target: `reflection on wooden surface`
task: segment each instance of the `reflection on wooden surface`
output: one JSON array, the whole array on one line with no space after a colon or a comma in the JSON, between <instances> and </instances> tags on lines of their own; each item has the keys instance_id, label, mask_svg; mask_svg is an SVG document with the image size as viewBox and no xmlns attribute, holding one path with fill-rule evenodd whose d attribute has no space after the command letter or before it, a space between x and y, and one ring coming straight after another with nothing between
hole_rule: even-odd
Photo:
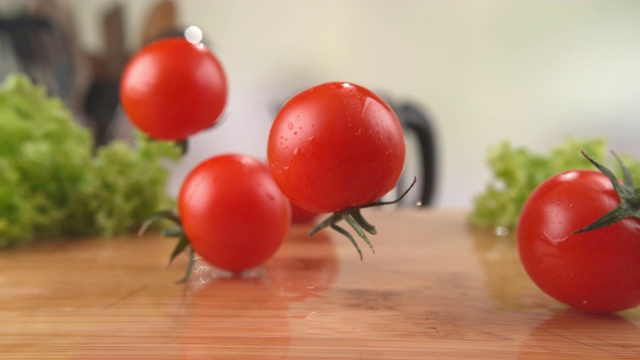
<instances>
[{"instance_id":1,"label":"reflection on wooden surface","mask_svg":"<svg viewBox=\"0 0 640 360\"><path fill-rule=\"evenodd\" d=\"M517 251L515 234L511 233L503 236L498 236L489 231L471 231L473 249L476 254L479 263L486 275L484 281L488 294L494 298L496 304L509 308L510 307L534 308L544 306L548 301L547 297L541 291L537 291L536 285L532 282L521 264Z\"/></svg>"},{"instance_id":2,"label":"reflection on wooden surface","mask_svg":"<svg viewBox=\"0 0 640 360\"><path fill-rule=\"evenodd\" d=\"M633 321L617 314L594 315L588 316L574 310L568 309L556 312L549 318L535 326L520 346L518 359L599 359L603 358L620 359L638 359L640 354L640 345L636 340L639 333L637 321Z\"/></svg>"},{"instance_id":3,"label":"reflection on wooden surface","mask_svg":"<svg viewBox=\"0 0 640 360\"><path fill-rule=\"evenodd\" d=\"M453 359L640 358L640 311L636 309L609 316L593 316L571 311L541 293L525 275L518 261L513 239L467 228L464 213L429 210L369 210L367 215L380 231L373 239L377 253L365 253L362 262L348 240L326 231L308 238L308 227L296 226L275 257L262 267L235 278L201 263L189 284L176 284L183 271L184 259L179 259L167 270L164 266L175 242L152 234L141 238L95 239L47 243L0 252L0 358L145 358L164 359L235 358L434 358Z\"/></svg>"}]
</instances>

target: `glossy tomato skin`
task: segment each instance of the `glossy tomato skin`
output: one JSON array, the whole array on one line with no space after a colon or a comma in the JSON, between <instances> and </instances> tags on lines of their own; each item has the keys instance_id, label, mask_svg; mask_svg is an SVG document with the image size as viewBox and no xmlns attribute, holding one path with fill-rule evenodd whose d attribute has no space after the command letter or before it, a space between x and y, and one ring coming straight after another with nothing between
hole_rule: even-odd
<instances>
[{"instance_id":1,"label":"glossy tomato skin","mask_svg":"<svg viewBox=\"0 0 640 360\"><path fill-rule=\"evenodd\" d=\"M258 266L274 254L284 239L290 226L291 214L289 201L281 192L273 180L267 166L253 157L236 154L224 154L207 159L192 170L184 180L178 198L178 209L183 229L193 248L206 262L221 269L237 272Z\"/></svg>"},{"instance_id":2,"label":"glossy tomato skin","mask_svg":"<svg viewBox=\"0 0 640 360\"><path fill-rule=\"evenodd\" d=\"M608 179L599 172L587 170L562 172L540 184L525 202L517 229L517 236L520 258L525 269L533 281L550 296L561 302L586 312L613 312L634 307L640 304L640 222L635 219L626 219L603 228L576 234L572 233L588 225L615 207L620 201Z\"/></svg>"},{"instance_id":3,"label":"glossy tomato skin","mask_svg":"<svg viewBox=\"0 0 640 360\"><path fill-rule=\"evenodd\" d=\"M314 212L309 211L302 208L291 202L292 216L292 224L309 224L313 222L317 218L322 214Z\"/></svg>"},{"instance_id":4,"label":"glossy tomato skin","mask_svg":"<svg viewBox=\"0 0 640 360\"><path fill-rule=\"evenodd\" d=\"M181 37L172 37L153 42L144 47L132 57L126 66L121 77L120 88L120 99L124 110L132 123L151 138L163 140L183 140L196 133L212 126L217 122L226 105L228 88L224 69L215 55L202 44L194 44Z\"/></svg>"},{"instance_id":5,"label":"glossy tomato skin","mask_svg":"<svg viewBox=\"0 0 640 360\"><path fill-rule=\"evenodd\" d=\"M364 87L352 83L332 82L312 87L292 97L277 114L269 135L267 152L270 168L275 180L289 199L302 208L317 213L329 213L367 204L379 199L395 186L402 172L405 156L405 144L402 128L394 112L380 97Z\"/></svg>"}]
</instances>

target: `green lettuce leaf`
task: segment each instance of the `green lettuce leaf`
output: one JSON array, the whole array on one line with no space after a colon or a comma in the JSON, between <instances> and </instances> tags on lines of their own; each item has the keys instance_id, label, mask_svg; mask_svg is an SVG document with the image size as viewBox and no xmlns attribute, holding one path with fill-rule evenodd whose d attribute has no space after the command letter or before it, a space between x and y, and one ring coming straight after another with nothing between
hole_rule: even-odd
<instances>
[{"instance_id":1,"label":"green lettuce leaf","mask_svg":"<svg viewBox=\"0 0 640 360\"><path fill-rule=\"evenodd\" d=\"M34 84L24 75L16 74L8 77L0 89L0 247L23 243L38 239L78 236L101 235L107 236L129 232L138 226L157 209L174 205L166 191L168 172L164 166L164 161L178 158L181 150L174 144L148 140L139 134L135 147L116 141L96 150L90 131L78 124L60 99L48 96L44 88Z\"/></svg>"},{"instance_id":2,"label":"green lettuce leaf","mask_svg":"<svg viewBox=\"0 0 640 360\"><path fill-rule=\"evenodd\" d=\"M522 207L530 194L539 184L548 178L564 171L576 169L589 169L596 170L591 163L582 156L581 151L585 152L598 161L605 164L612 159L608 154L607 141L602 138L581 139L575 138L569 138L556 146L547 154L537 153L523 147L516 147L505 141L489 149L488 156L488 163L492 176L484 191L475 197L469 217L470 223L483 228L494 228L501 227L511 230L516 227ZM618 154L630 170L634 179L640 179L640 162L624 154ZM610 162L608 166L617 176L621 176L618 164Z\"/></svg>"}]
</instances>

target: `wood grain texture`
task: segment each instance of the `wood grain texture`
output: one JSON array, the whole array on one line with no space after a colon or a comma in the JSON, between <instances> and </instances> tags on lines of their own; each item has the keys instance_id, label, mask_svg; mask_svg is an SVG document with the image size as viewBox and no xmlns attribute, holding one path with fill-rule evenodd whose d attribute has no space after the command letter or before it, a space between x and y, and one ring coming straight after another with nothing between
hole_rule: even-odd
<instances>
[{"instance_id":1,"label":"wood grain texture","mask_svg":"<svg viewBox=\"0 0 640 360\"><path fill-rule=\"evenodd\" d=\"M175 242L155 235L109 239L89 239L43 243L0 252L0 359L46 358L51 359L209 359L213 358L274 359L330 358L350 359L640 359L640 311L636 309L606 316L592 316L569 310L544 295L529 281L518 261L513 238L467 228L463 212L432 210L369 210L366 215L377 226L380 233L372 238L376 253L365 252L362 262L348 240L326 230L308 238L309 227L296 226L275 257L263 266L235 279L200 262L189 284L176 284L184 269L185 259L180 257L168 270L164 266Z\"/></svg>"}]
</instances>

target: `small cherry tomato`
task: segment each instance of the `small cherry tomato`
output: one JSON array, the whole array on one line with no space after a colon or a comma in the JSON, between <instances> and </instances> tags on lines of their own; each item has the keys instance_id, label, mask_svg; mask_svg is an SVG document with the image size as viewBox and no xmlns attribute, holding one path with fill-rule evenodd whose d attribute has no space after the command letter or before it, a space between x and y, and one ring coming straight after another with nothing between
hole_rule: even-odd
<instances>
[{"instance_id":1,"label":"small cherry tomato","mask_svg":"<svg viewBox=\"0 0 640 360\"><path fill-rule=\"evenodd\" d=\"M530 195L523 207L517 229L517 240L522 264L533 281L546 293L557 300L585 312L612 312L631 308L640 304L640 223L638 219L627 218L597 229L576 233L619 206L620 198L611 180L600 172L588 170L578 170L565 172L552 177L540 184Z\"/></svg>"},{"instance_id":2,"label":"small cherry tomato","mask_svg":"<svg viewBox=\"0 0 640 360\"><path fill-rule=\"evenodd\" d=\"M178 196L178 211L184 233L192 248L207 262L216 267L234 272L242 271L259 265L273 255L284 239L290 226L291 213L289 200L284 196L275 183L267 167L261 162L253 157L235 154L226 154L209 158L194 168L185 178Z\"/></svg>"},{"instance_id":3,"label":"small cherry tomato","mask_svg":"<svg viewBox=\"0 0 640 360\"><path fill-rule=\"evenodd\" d=\"M292 203L291 202L292 216L292 224L307 224L311 223L321 215L318 213L306 210Z\"/></svg>"},{"instance_id":4,"label":"small cherry tomato","mask_svg":"<svg viewBox=\"0 0 640 360\"><path fill-rule=\"evenodd\" d=\"M280 110L273 123L268 140L267 156L271 172L277 184L294 205L308 211L318 213L333 213L330 217L322 221L311 231L311 235L324 228L329 227L348 237L362 258L362 253L353 236L336 223L344 220L373 251L373 246L365 233L376 234L376 228L366 221L360 212L360 208L381 205L377 202L397 184L403 169L405 158L405 144L402 126L392 109L378 96L364 87L346 82L329 82L307 89L288 100Z\"/></svg>"},{"instance_id":5,"label":"small cherry tomato","mask_svg":"<svg viewBox=\"0 0 640 360\"><path fill-rule=\"evenodd\" d=\"M378 96L366 88L348 82L330 82L313 87L298 94L286 102L277 115L270 131L267 154L271 171L277 184L291 201L302 208L316 213L329 213L369 204L381 198L395 186L402 172L405 158L405 142L401 124L392 109Z\"/></svg>"},{"instance_id":6,"label":"small cherry tomato","mask_svg":"<svg viewBox=\"0 0 640 360\"><path fill-rule=\"evenodd\" d=\"M120 99L125 112L132 123L151 138L163 140L184 140L194 134L212 126L218 121L227 101L227 83L225 73L221 64L215 55L201 43L192 43L182 37L173 37L155 41L144 47L133 56L126 66L121 77L120 90Z\"/></svg>"}]
</instances>

